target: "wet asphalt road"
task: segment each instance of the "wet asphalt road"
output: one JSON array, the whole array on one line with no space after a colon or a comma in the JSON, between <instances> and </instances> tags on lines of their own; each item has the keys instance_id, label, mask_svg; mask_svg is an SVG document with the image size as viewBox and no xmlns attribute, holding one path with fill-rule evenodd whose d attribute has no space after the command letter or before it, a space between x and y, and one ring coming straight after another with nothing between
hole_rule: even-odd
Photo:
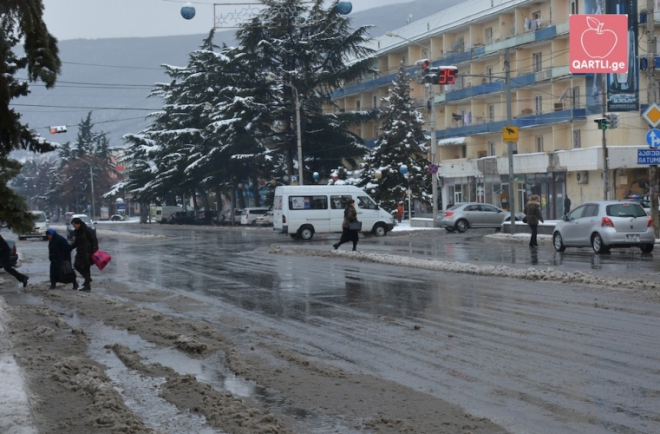
<instances>
[{"instance_id":1,"label":"wet asphalt road","mask_svg":"<svg viewBox=\"0 0 660 434\"><path fill-rule=\"evenodd\" d=\"M113 261L103 273L93 273L101 279L125 281L137 287L155 287L191 296L216 307L218 315L243 316L287 337L277 344L305 349L309 355L348 369L355 369L395 381L461 405L467 412L490 419L515 433L660 433L660 358L658 301L620 290L576 288L566 285L454 274L352 261L348 259L267 254L270 244L329 249L339 236L315 237L310 244L296 241L263 228L208 230L204 228L128 225L99 225L99 229L165 235L167 239L147 239L99 235L101 247L113 253ZM360 240L359 250L444 260L519 267L552 267L565 271L581 271L634 279L640 277L657 280L660 259L627 249L598 257L586 248L559 255L547 244L534 253L525 246L483 241L484 231L450 235L442 231L426 231L421 235L397 234ZM43 272L36 263L24 265L34 284ZM25 252L46 247L40 241L19 242Z\"/></svg>"}]
</instances>

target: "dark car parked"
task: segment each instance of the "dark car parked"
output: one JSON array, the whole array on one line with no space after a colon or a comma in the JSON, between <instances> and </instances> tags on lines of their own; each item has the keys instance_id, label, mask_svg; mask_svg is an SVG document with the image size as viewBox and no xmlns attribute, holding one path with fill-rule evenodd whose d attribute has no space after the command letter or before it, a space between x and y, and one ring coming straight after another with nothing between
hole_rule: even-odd
<instances>
[{"instance_id":1,"label":"dark car parked","mask_svg":"<svg viewBox=\"0 0 660 434\"><path fill-rule=\"evenodd\" d=\"M196 220L196 215L195 211L178 211L170 215L169 220L168 220L170 224L177 224L179 225L184 224L195 224Z\"/></svg>"},{"instance_id":2,"label":"dark car parked","mask_svg":"<svg viewBox=\"0 0 660 434\"><path fill-rule=\"evenodd\" d=\"M207 225L218 224L218 213L215 211L199 211L196 217L196 224L203 225Z\"/></svg>"}]
</instances>

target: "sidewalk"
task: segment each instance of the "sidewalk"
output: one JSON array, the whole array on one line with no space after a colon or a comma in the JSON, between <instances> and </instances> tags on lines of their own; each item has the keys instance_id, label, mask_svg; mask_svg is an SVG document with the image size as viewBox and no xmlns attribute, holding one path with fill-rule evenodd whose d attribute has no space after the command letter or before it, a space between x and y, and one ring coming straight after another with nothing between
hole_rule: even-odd
<instances>
[{"instance_id":1,"label":"sidewalk","mask_svg":"<svg viewBox=\"0 0 660 434\"><path fill-rule=\"evenodd\" d=\"M31 411L31 406L26 392L23 378L19 367L14 360L11 343L7 336L5 325L8 319L7 306L5 299L0 295L0 378L2 378L2 387L0 387L0 432L7 434L29 434L38 433Z\"/></svg>"}]
</instances>

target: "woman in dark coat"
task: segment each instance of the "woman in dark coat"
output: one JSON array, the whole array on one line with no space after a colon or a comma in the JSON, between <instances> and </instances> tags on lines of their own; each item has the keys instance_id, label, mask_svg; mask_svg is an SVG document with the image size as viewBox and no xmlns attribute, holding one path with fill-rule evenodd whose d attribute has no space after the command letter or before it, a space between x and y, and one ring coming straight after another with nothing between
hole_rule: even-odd
<instances>
[{"instance_id":1,"label":"woman in dark coat","mask_svg":"<svg viewBox=\"0 0 660 434\"><path fill-rule=\"evenodd\" d=\"M50 271L50 280L51 284L50 289L55 289L56 283L64 278L62 274L62 266L66 260L71 265L71 253L69 249L69 244L65 238L57 233L54 229L49 229L46 231L49 241L48 250L49 248ZM73 273L73 288L74 290L78 289L78 285L75 279L75 273Z\"/></svg>"},{"instance_id":2,"label":"woman in dark coat","mask_svg":"<svg viewBox=\"0 0 660 434\"><path fill-rule=\"evenodd\" d=\"M70 221L75 230L74 233L75 239L73 243L69 248L69 252L76 248L76 254L74 264L74 268L84 277L84 282L81 291L91 291L91 279L90 270L93 263L92 256L98 249L98 241L96 235L93 230L86 225L80 218L75 218Z\"/></svg>"},{"instance_id":3,"label":"woman in dark coat","mask_svg":"<svg viewBox=\"0 0 660 434\"><path fill-rule=\"evenodd\" d=\"M537 238L537 233L539 221L544 222L542 215L541 210L539 199L539 195L533 194L528 202L525 207L525 214L527 219L527 223L529 226L531 231L531 235L529 245L531 247L538 247Z\"/></svg>"},{"instance_id":4,"label":"woman in dark coat","mask_svg":"<svg viewBox=\"0 0 660 434\"><path fill-rule=\"evenodd\" d=\"M353 251L355 251L357 244L359 240L358 230L349 230L349 223L357 221L357 213L354 205L356 200L349 199L348 204L344 212L344 219L342 225L343 232L339 243L332 245L336 251L340 245L349 241L352 241L353 245Z\"/></svg>"}]
</instances>

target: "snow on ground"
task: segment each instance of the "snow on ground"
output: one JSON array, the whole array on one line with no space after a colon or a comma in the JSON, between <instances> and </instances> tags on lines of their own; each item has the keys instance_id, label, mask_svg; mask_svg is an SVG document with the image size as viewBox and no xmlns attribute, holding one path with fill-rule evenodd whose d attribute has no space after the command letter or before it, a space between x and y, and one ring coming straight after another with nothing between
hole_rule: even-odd
<instances>
[{"instance_id":1,"label":"snow on ground","mask_svg":"<svg viewBox=\"0 0 660 434\"><path fill-rule=\"evenodd\" d=\"M4 433L21 434L31 434L37 432L30 408L29 400L24 388L24 382L20 370L13 357L11 349L11 344L6 335L6 330L4 324L7 320L7 316L6 311L7 307L4 298L0 297L0 378L2 378L2 387L0 387L0 432Z\"/></svg>"}]
</instances>

